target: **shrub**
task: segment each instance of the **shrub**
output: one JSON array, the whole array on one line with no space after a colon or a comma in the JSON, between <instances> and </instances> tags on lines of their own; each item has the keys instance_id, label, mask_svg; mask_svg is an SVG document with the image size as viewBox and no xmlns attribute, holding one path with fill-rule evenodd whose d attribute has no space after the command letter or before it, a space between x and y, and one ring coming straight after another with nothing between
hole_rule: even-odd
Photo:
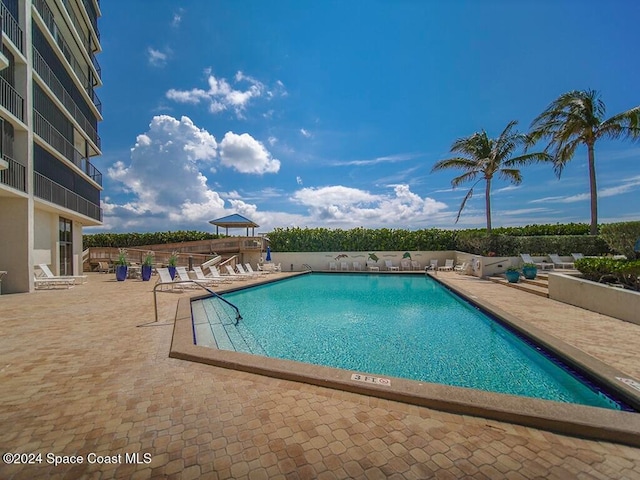
<instances>
[{"instance_id":1,"label":"shrub","mask_svg":"<svg viewBox=\"0 0 640 480\"><path fill-rule=\"evenodd\" d=\"M615 253L624 255L629 259L640 259L640 254L634 251L634 245L640 238L640 220L633 222L627 222L607 224L601 226L601 236L603 239Z\"/></svg>"},{"instance_id":2,"label":"shrub","mask_svg":"<svg viewBox=\"0 0 640 480\"><path fill-rule=\"evenodd\" d=\"M604 257L598 258L586 258L580 259L575 262L576 269L580 271L585 279L602 283L618 283L635 290L640 290L640 260L622 260Z\"/></svg>"}]
</instances>

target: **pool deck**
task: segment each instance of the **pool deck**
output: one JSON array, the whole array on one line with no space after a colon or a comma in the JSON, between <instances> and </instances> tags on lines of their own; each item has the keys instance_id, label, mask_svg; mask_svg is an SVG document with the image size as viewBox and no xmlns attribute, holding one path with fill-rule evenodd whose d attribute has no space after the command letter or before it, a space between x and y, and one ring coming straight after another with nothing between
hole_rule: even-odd
<instances>
[{"instance_id":1,"label":"pool deck","mask_svg":"<svg viewBox=\"0 0 640 480\"><path fill-rule=\"evenodd\" d=\"M195 292L158 294L160 321L154 322L152 283L137 281L116 282L113 274L89 274L87 283L70 289L0 296L0 451L18 453L43 453L42 462L30 465L0 465L0 478L208 478L261 479L284 478L488 478L530 479L603 478L640 479L640 449L621 444L581 439L499 421L446 412L373 397L181 360L169 357L177 302ZM460 288L635 379L640 379L640 326L618 320L482 280L441 271L437 278ZM55 466L47 462L46 453L62 456L82 455L83 464ZM117 463L88 463L90 453L107 458ZM125 454L140 453L140 463L126 463ZM144 463L144 453L150 453L150 463Z\"/></svg>"}]
</instances>

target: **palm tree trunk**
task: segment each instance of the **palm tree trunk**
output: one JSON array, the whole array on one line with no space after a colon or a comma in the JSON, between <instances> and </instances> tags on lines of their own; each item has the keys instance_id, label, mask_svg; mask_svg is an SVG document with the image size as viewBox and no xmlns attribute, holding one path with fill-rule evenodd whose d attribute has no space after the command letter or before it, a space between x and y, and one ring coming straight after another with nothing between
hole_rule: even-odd
<instances>
[{"instance_id":1,"label":"palm tree trunk","mask_svg":"<svg viewBox=\"0 0 640 480\"><path fill-rule=\"evenodd\" d=\"M486 179L485 202L486 213L487 227L487 234L491 234L492 225L491 224L491 212L490 195L491 181L491 177Z\"/></svg>"},{"instance_id":2,"label":"palm tree trunk","mask_svg":"<svg viewBox=\"0 0 640 480\"><path fill-rule=\"evenodd\" d=\"M598 235L598 230L597 223L598 219L597 204L597 189L596 182L595 163L594 144L589 142L588 147L588 164L589 168L590 190L591 214L590 235Z\"/></svg>"}]
</instances>

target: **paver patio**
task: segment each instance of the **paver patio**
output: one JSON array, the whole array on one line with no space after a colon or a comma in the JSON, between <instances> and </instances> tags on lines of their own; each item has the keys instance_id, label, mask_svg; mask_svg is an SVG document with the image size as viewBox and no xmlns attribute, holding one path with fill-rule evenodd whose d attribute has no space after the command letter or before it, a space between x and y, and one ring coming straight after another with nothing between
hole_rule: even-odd
<instances>
[{"instance_id":1,"label":"paver patio","mask_svg":"<svg viewBox=\"0 0 640 480\"><path fill-rule=\"evenodd\" d=\"M439 478L518 479L541 478L601 478L640 479L640 448L574 438L516 425L454 414L169 358L173 317L178 298L190 294L159 294L160 322L154 325L152 283L137 281L115 282L113 275L90 274L88 283L72 289L0 296L0 450L4 453L43 453L42 462L30 465L0 464L0 479L39 478L250 478ZM640 377L640 327L494 284L451 274L445 276L452 282L464 282L464 288L636 378ZM47 462L46 453L62 456L82 455L83 464L55 466ZM90 453L119 463L88 463ZM126 463L125 454L140 453L140 463Z\"/></svg>"}]
</instances>

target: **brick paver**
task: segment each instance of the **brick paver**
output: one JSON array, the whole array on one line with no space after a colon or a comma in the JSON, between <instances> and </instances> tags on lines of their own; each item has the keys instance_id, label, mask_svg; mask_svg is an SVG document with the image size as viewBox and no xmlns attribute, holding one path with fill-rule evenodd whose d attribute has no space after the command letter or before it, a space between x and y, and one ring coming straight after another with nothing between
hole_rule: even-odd
<instances>
[{"instance_id":1,"label":"brick paver","mask_svg":"<svg viewBox=\"0 0 640 480\"><path fill-rule=\"evenodd\" d=\"M640 448L562 436L516 425L448 413L297 383L168 358L176 302L183 294L164 293L159 296L160 323L153 324L152 284L137 281L115 282L112 275L90 274L88 283L72 289L0 296L0 451L19 453L43 453L42 460L31 465L0 463L0 479L40 478L244 478L248 479L299 478L558 478L613 478L640 479ZM451 274L452 281L465 282L464 288L515 314L530 315L534 324L629 374L640 377L637 353L640 349L640 328L581 310L514 290L484 282L472 282ZM83 464L47 464L46 453L61 456L81 455Z\"/></svg>"}]
</instances>

